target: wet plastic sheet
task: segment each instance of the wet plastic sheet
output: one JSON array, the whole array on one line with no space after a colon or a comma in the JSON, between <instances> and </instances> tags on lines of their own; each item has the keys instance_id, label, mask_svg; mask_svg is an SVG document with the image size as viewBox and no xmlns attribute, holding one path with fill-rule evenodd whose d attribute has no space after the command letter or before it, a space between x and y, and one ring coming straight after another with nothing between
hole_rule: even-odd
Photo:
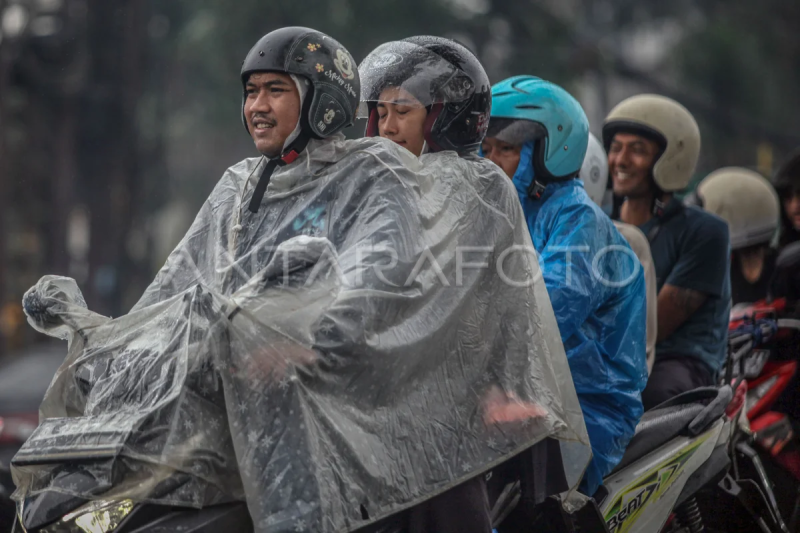
<instances>
[{"instance_id":1,"label":"wet plastic sheet","mask_svg":"<svg viewBox=\"0 0 800 533\"><path fill-rule=\"evenodd\" d=\"M32 291L62 319L33 322L40 331L70 338L70 350L42 405L42 426L17 456L28 459L14 467L18 499L42 490L59 490L90 498L121 497L196 506L245 497L258 531L349 531L413 505L486 470L548 436L570 443L565 463L574 469L579 455L585 465L588 440L556 324L513 186L490 162L463 160L450 153L425 155L421 161L384 139L338 140L310 143L309 153L275 173L258 214L246 210L261 160L246 160L227 171L178 248L130 314L111 321L86 310L75 284L64 278L44 278ZM96 483L91 491L56 483L65 468L82 468ZM104 458L78 467L69 461L43 464L41 450Z\"/></svg>"},{"instance_id":2,"label":"wet plastic sheet","mask_svg":"<svg viewBox=\"0 0 800 533\"><path fill-rule=\"evenodd\" d=\"M18 499L48 489L85 497L108 499L130 497L140 500L198 507L244 498L228 424L222 385L214 362L224 358L217 350L229 350L224 338L226 323L219 321L221 304L199 286L140 312L111 321L80 306L82 299L75 283L71 279L46 276L32 290L46 303L53 304L59 321L37 325L37 329L67 337L70 342L67 358L53 379L40 410L41 424L13 460Z\"/></svg>"}]
</instances>

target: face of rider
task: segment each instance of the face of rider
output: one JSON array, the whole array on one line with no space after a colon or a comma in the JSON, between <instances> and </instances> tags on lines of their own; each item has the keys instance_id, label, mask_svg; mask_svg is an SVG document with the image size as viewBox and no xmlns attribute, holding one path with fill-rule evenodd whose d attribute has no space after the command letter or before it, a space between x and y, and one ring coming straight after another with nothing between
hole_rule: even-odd
<instances>
[{"instance_id":1,"label":"face of rider","mask_svg":"<svg viewBox=\"0 0 800 533\"><path fill-rule=\"evenodd\" d=\"M800 189L790 189L783 195L782 199L783 207L788 219L796 231L800 231Z\"/></svg>"},{"instance_id":2,"label":"face of rider","mask_svg":"<svg viewBox=\"0 0 800 533\"><path fill-rule=\"evenodd\" d=\"M250 75L246 85L246 98L244 106L244 113L249 131L259 152L266 156L271 158L279 156L283 149L285 141L295 129L299 120L300 108L300 96L297 86L290 76L284 73L270 72L257 72Z\"/></svg>"},{"instance_id":3,"label":"face of rider","mask_svg":"<svg viewBox=\"0 0 800 533\"><path fill-rule=\"evenodd\" d=\"M650 178L651 171L659 152L659 145L653 140L634 134L621 132L615 134L610 145L608 155L609 174L612 179L614 194L621 197L634 198L640 198L652 193L652 186Z\"/></svg>"},{"instance_id":4,"label":"face of rider","mask_svg":"<svg viewBox=\"0 0 800 533\"><path fill-rule=\"evenodd\" d=\"M485 138L482 143L482 151L485 157L489 159L501 168L509 178L513 178L518 166L520 159L521 146L513 145L495 138Z\"/></svg>"},{"instance_id":5,"label":"face of rider","mask_svg":"<svg viewBox=\"0 0 800 533\"><path fill-rule=\"evenodd\" d=\"M382 91L377 104L378 122L378 131L380 136L389 139L405 148L415 155L420 156L424 146L424 126L427 115L427 109L416 98L403 88L397 87L390 87Z\"/></svg>"}]
</instances>

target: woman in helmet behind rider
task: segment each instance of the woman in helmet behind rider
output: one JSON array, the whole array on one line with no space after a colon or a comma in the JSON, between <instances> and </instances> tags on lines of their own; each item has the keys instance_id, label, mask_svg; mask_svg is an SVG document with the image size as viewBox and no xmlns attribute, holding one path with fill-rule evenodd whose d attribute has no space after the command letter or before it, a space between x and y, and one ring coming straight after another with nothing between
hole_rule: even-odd
<instances>
[{"instance_id":1,"label":"woman in helmet behind rider","mask_svg":"<svg viewBox=\"0 0 800 533\"><path fill-rule=\"evenodd\" d=\"M403 40L385 43L371 52L359 66L362 86L360 117L368 119L366 137L381 136L401 145L417 156L432 152L453 151L462 156L476 153L488 127L491 97L488 77L476 57L460 44L444 38L429 36L415 36Z\"/></svg>"},{"instance_id":2,"label":"woman in helmet behind rider","mask_svg":"<svg viewBox=\"0 0 800 533\"><path fill-rule=\"evenodd\" d=\"M779 200L774 190L767 180L754 171L738 167L729 167L717 170L706 177L697 188L695 195L697 202L708 211L724 219L728 224L732 254L730 271L732 304L753 303L768 298L775 269L777 251L771 247L771 242L779 224Z\"/></svg>"},{"instance_id":3,"label":"woman in helmet behind rider","mask_svg":"<svg viewBox=\"0 0 800 533\"><path fill-rule=\"evenodd\" d=\"M495 164L476 156L489 121L491 86L482 65L470 51L452 40L430 36L416 36L381 45L369 54L359 66L359 76L362 82L360 117L368 120L365 136L385 138L407 149L430 173L431 182L422 186L427 194L448 198L460 209L489 209L508 217L511 224L520 227L525 239L529 239L514 189ZM490 503L484 476L479 476L434 499L409 510L404 517L411 531L466 532L492 531ZM486 394L484 422L488 425L516 424L528 418L540 418L544 412L537 406L518 401L505 392L493 389ZM456 173L461 183L470 183L468 189L477 190L483 206L462 204L460 192L445 188L445 173ZM550 495L568 489L560 476L547 477L547 468L540 472L544 485L538 486ZM472 231L462 234L459 245L468 250L471 240L481 231ZM505 464L502 470L513 469L517 480L520 476L516 459ZM504 478L495 468L493 479ZM589 456L587 446L583 458L585 463ZM584 432L581 441L588 442Z\"/></svg>"}]
</instances>

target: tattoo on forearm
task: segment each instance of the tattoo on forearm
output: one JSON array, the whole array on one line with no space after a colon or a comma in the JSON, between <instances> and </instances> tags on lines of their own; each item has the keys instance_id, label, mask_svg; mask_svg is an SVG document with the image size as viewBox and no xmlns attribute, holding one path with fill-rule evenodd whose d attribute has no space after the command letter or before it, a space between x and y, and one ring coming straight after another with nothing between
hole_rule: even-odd
<instances>
[{"instance_id":1,"label":"tattoo on forearm","mask_svg":"<svg viewBox=\"0 0 800 533\"><path fill-rule=\"evenodd\" d=\"M693 311L699 308L705 300L706 297L703 293L690 289L679 288L672 292L671 295L673 303L677 306L684 309L688 309Z\"/></svg>"}]
</instances>

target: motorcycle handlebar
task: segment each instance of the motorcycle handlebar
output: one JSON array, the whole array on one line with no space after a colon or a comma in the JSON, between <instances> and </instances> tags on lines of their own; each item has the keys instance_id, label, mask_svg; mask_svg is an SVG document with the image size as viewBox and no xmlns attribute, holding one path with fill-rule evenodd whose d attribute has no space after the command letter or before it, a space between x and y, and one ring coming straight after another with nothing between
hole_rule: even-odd
<instances>
[{"instance_id":1,"label":"motorcycle handlebar","mask_svg":"<svg viewBox=\"0 0 800 533\"><path fill-rule=\"evenodd\" d=\"M782 328L800 330L800 320L794 319L785 318L783 319L777 319L777 327Z\"/></svg>"}]
</instances>

